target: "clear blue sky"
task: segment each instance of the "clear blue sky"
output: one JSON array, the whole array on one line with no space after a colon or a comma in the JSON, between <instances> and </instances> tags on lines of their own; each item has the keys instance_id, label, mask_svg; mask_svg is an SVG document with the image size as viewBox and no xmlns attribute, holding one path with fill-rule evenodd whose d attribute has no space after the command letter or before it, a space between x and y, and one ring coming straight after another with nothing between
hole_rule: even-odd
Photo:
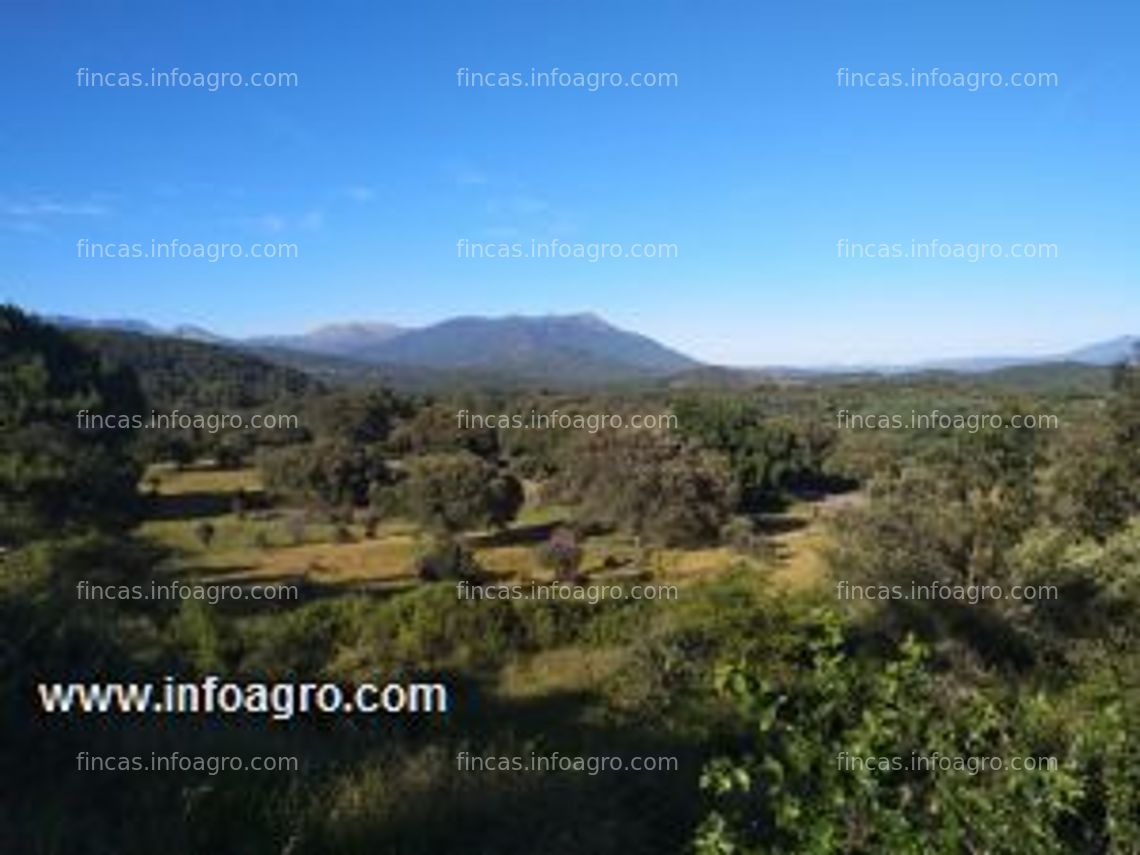
<instances>
[{"instance_id":1,"label":"clear blue sky","mask_svg":"<svg viewBox=\"0 0 1140 855\"><path fill-rule=\"evenodd\" d=\"M1140 329L1140 6L1132 0L1082 3L360 2L34 2L5 2L0 14L0 297L42 312L200 324L228 335L301 330L325 322L355 319L420 324L455 315L592 311L706 359L741 364L887 361L981 353L1048 352ZM76 241L296 242L297 260L78 259ZM93 88L77 86L78 69L151 73L151 69L295 72L296 89ZM455 242L470 241L675 243L676 259L463 259ZM457 86L457 69L530 73L539 70L675 73L676 88L474 88ZM1057 86L1037 88L861 88L837 86L837 70L902 73L936 67L947 72L1053 72ZM1057 259L842 259L836 242L1053 243Z\"/></svg>"}]
</instances>

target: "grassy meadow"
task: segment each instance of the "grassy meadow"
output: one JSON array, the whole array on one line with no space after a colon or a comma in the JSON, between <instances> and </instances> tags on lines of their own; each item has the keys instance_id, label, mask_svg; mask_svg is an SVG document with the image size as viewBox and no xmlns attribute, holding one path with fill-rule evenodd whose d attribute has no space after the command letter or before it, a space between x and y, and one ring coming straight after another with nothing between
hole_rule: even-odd
<instances>
[{"instance_id":1,"label":"grassy meadow","mask_svg":"<svg viewBox=\"0 0 1140 855\"><path fill-rule=\"evenodd\" d=\"M319 519L307 520L299 537L289 529L288 518L305 510L278 506L271 511L234 511L235 497L248 497L255 506L264 489L257 469L219 470L206 460L199 465L180 469L170 464L152 464L140 486L150 508L137 533L170 553L162 569L188 581L256 584L289 578L304 579L316 585L368 588L411 585L415 580L414 560L426 532L410 519L385 520L370 538L359 520L345 524L350 540L337 540L337 524ZM729 547L640 549L632 537L610 534L584 539L582 569L590 581L607 584L637 579L643 583L686 584L715 580L731 570L747 570L789 588L802 589L821 584L827 573L822 557L828 517L842 510L843 501L795 502L785 512L766 515L762 525L772 531L766 554L760 557ZM553 574L537 561L534 546L566 518L567 507L529 504L505 531L473 531L465 536L481 566L498 582L550 582ZM213 525L214 535L205 545L195 530L203 522Z\"/></svg>"}]
</instances>

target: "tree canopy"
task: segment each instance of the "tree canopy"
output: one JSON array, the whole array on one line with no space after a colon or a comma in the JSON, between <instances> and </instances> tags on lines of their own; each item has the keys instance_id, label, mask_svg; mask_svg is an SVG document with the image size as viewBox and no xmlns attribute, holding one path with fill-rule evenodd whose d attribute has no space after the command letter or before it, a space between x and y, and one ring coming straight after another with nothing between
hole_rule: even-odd
<instances>
[{"instance_id":1,"label":"tree canopy","mask_svg":"<svg viewBox=\"0 0 1140 855\"><path fill-rule=\"evenodd\" d=\"M143 412L145 404L134 374L125 368L108 368L99 358L62 331L31 318L12 306L0 307L0 540L16 541L46 537L81 528L117 529L129 524L137 507L137 483L141 470L131 453L132 433L129 429L87 429L86 415L119 415Z\"/></svg>"}]
</instances>

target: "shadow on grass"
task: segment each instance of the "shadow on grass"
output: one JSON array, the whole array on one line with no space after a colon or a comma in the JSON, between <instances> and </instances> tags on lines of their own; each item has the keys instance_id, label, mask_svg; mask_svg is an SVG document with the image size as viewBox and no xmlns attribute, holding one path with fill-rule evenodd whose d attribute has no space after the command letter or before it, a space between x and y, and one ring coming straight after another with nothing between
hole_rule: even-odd
<instances>
[{"instance_id":1,"label":"shadow on grass","mask_svg":"<svg viewBox=\"0 0 1140 855\"><path fill-rule=\"evenodd\" d=\"M158 520L196 519L224 515L232 510L233 495L217 492L187 492L176 494L161 494L148 496L149 509L148 518Z\"/></svg>"},{"instance_id":2,"label":"shadow on grass","mask_svg":"<svg viewBox=\"0 0 1140 855\"><path fill-rule=\"evenodd\" d=\"M953 600L891 600L875 611L865 620L863 629L872 640L878 637L882 652L892 649L911 632L933 644L954 643L970 651L989 666L1003 670L1024 671L1039 661L1040 657L1049 651L992 602L971 603Z\"/></svg>"},{"instance_id":3,"label":"shadow on grass","mask_svg":"<svg viewBox=\"0 0 1140 855\"><path fill-rule=\"evenodd\" d=\"M757 533L763 535L774 536L802 530L809 525L809 521L799 517L794 517L782 514L769 514L758 514L753 517Z\"/></svg>"},{"instance_id":4,"label":"shadow on grass","mask_svg":"<svg viewBox=\"0 0 1140 855\"><path fill-rule=\"evenodd\" d=\"M23 743L48 742L47 756L37 751L35 765L44 771L24 782L10 818L19 839L53 844L73 855L96 855L105 839L116 839L116 851L126 854L161 851L173 855L207 852L241 852L250 855L373 855L378 852L429 855L471 853L569 855L644 855L685 851L701 810L697 780L705 752L700 746L633 723L584 723L584 714L600 701L590 692L565 692L527 700L492 698L477 679L465 674L435 674L452 688L453 707L446 716L416 720L390 716L321 716L282 723L234 716L118 721L110 729L82 721ZM95 787L91 775L75 771L78 751L99 755L210 757L296 757L300 771L285 773L173 771L153 774L100 773ZM599 758L676 758L676 768L665 771L597 770ZM595 764L594 770L569 768L501 770L489 767L505 758L533 764L539 756L547 763L573 763L576 757ZM142 805L144 815L129 822Z\"/></svg>"},{"instance_id":5,"label":"shadow on grass","mask_svg":"<svg viewBox=\"0 0 1140 855\"><path fill-rule=\"evenodd\" d=\"M247 616L265 613L278 613L319 601L347 596L362 596L379 601L407 592L423 584L413 573L374 579L321 579L306 570L253 575L254 567L249 565L236 565L227 568L220 574L216 568L184 567L154 579L157 585L174 582L205 592L196 596L222 608L230 616ZM267 596L263 589L256 598L249 595L249 589L255 586L282 589L277 596ZM243 596L236 598L232 596L231 588L242 589ZM214 593L214 601L209 600L211 588L227 590ZM177 604L181 600L172 596L163 600Z\"/></svg>"},{"instance_id":6,"label":"shadow on grass","mask_svg":"<svg viewBox=\"0 0 1140 855\"><path fill-rule=\"evenodd\" d=\"M468 536L467 541L472 548L485 548L527 545L535 545L547 541L552 532L563 523L557 522L518 526L492 533Z\"/></svg>"}]
</instances>

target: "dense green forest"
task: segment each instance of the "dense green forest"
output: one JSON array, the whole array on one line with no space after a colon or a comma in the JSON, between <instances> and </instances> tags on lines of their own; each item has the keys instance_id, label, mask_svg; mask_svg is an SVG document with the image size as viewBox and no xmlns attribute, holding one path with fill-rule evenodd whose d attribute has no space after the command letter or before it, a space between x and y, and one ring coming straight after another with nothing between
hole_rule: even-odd
<instances>
[{"instance_id":1,"label":"dense green forest","mask_svg":"<svg viewBox=\"0 0 1140 855\"><path fill-rule=\"evenodd\" d=\"M275 365L226 348L199 342L117 331L76 329L69 333L106 362L130 368L135 372L151 405L163 408L185 407L246 408L280 400L293 400L320 387L307 373Z\"/></svg>"},{"instance_id":2,"label":"dense green forest","mask_svg":"<svg viewBox=\"0 0 1140 855\"><path fill-rule=\"evenodd\" d=\"M1010 370L1003 375L793 380L704 378L588 390L471 386L400 392L368 382L339 384L227 348L116 333L64 332L6 306L0 325L0 850L27 853L495 853L915 853L1140 853L1140 364L1105 372ZM429 676L453 687L454 706L436 719L45 716L34 688L43 680L161 680L172 673L181 679L342 680ZM297 602L77 601L76 583L141 584L174 577L207 580L230 556L248 574L288 567L304 591ZM77 772L75 756L173 752L188 754L284 754L302 759L294 774ZM83 429L74 415L173 409L297 414L295 429L220 432ZM461 601L456 587L533 577L571 586L682 581L675 601ZM463 751L484 755L672 756L679 768L664 773L460 773L455 759ZM852 429L838 414L932 413L1052 414L1057 427ZM471 426L458 413L668 414L675 420L656 430ZM917 584L1050 588L1053 599L928 600L837 597L842 584L876 588ZM844 757L909 758L915 755L1056 758L1052 770L918 770L896 764L844 766ZM789 544L819 543L820 571L788 585ZM350 560L362 562L362 579L337 575Z\"/></svg>"}]
</instances>

